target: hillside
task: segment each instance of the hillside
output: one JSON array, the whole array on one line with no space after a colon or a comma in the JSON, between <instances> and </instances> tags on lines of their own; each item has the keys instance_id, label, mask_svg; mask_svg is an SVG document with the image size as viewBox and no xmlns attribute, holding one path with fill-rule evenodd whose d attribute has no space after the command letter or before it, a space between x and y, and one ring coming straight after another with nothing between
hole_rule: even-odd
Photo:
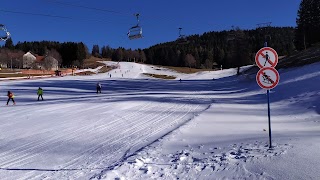
<instances>
[{"instance_id":1,"label":"hillside","mask_svg":"<svg viewBox=\"0 0 320 180\"><path fill-rule=\"evenodd\" d=\"M149 48L144 49L147 59L147 64L152 64L172 66L190 66L198 68L213 68L213 63L215 62L219 68L221 64L225 68L235 67L252 64L254 61L254 55L263 45L266 39L269 46L277 50L279 55L289 55L293 53L295 49L293 42L294 38L294 28L290 27L266 27L264 28L249 30L236 29L228 31L212 32L208 32L201 35L194 35L186 37L189 43L181 44L177 41L160 44L155 45ZM187 54L193 55L195 62L190 63L186 59Z\"/></svg>"},{"instance_id":2,"label":"hillside","mask_svg":"<svg viewBox=\"0 0 320 180\"><path fill-rule=\"evenodd\" d=\"M296 67L305 65L320 61L320 45L316 45L303 51L297 52L287 57L280 60L278 66L277 64L277 68L285 68Z\"/></svg>"},{"instance_id":3,"label":"hillside","mask_svg":"<svg viewBox=\"0 0 320 180\"><path fill-rule=\"evenodd\" d=\"M302 66L318 62L320 61L320 46L318 45L307 49L308 50L300 51L296 52L289 56L279 59L278 66L277 64L276 69L284 69L298 67L302 67ZM254 76L259 70L260 69L256 66L252 66L252 67L245 70L242 72L247 76L249 75Z\"/></svg>"}]
</instances>

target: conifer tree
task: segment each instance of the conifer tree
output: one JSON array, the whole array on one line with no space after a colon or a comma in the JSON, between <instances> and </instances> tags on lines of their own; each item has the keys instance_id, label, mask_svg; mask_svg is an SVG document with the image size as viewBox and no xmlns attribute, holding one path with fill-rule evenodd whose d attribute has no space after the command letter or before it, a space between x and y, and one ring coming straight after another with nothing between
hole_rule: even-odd
<instances>
[{"instance_id":1,"label":"conifer tree","mask_svg":"<svg viewBox=\"0 0 320 180\"><path fill-rule=\"evenodd\" d=\"M100 55L99 51L100 53L99 45L93 45L92 51L91 55L92 53L92 56L99 57Z\"/></svg>"},{"instance_id":2,"label":"conifer tree","mask_svg":"<svg viewBox=\"0 0 320 180\"><path fill-rule=\"evenodd\" d=\"M11 50L15 49L14 48L13 42L11 38L10 38L6 40L5 44L5 48L7 48Z\"/></svg>"},{"instance_id":3,"label":"conifer tree","mask_svg":"<svg viewBox=\"0 0 320 180\"><path fill-rule=\"evenodd\" d=\"M313 44L320 42L320 1L318 0L302 0L299 8L296 21L297 25L295 37L295 44L298 50L299 49L304 49L311 46Z\"/></svg>"}]
</instances>

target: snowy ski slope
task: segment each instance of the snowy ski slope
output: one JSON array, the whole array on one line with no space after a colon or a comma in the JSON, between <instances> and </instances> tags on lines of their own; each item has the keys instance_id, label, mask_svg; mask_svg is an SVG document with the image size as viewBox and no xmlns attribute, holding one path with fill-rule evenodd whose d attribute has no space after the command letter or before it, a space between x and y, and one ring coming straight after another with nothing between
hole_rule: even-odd
<instances>
[{"instance_id":1,"label":"snowy ski slope","mask_svg":"<svg viewBox=\"0 0 320 180\"><path fill-rule=\"evenodd\" d=\"M320 80L319 63L293 69L280 70L281 79L278 87L272 90L272 114L275 149L269 150L265 146L268 141L266 132L267 126L265 91L260 89L255 81L255 77L251 75L235 77L236 69L211 72L204 72L188 75L157 67L120 61L120 69L114 69L108 73L89 76L81 76L28 80L5 81L0 84L1 97L0 130L0 179L151 179L221 179L225 178L272 179L315 179L320 176L318 169L320 126L319 84ZM145 76L141 73L148 73L172 75L183 80L159 80ZM5 106L7 90L13 91L16 97L17 106ZM44 89L44 101L37 101L36 91L39 86ZM102 84L102 94L95 94L95 86L98 81Z\"/></svg>"}]
</instances>

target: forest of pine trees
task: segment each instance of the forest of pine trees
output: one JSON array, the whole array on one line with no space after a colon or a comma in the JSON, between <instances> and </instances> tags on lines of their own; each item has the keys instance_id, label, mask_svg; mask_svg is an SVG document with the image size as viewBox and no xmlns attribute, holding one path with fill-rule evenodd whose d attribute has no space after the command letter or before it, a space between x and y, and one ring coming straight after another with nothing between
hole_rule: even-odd
<instances>
[{"instance_id":1,"label":"forest of pine trees","mask_svg":"<svg viewBox=\"0 0 320 180\"><path fill-rule=\"evenodd\" d=\"M157 65L176 66L181 66L197 68L204 68L209 69L213 68L213 64L220 67L220 65L226 68L252 64L254 55L263 45L265 40L265 36L272 37L267 40L269 45L277 50L280 55L289 55L295 50L294 43L294 28L288 27L265 27L267 28L252 30L243 30L237 29L229 31L213 32L208 32L201 35L194 35L187 37L189 44L180 44L176 42L169 42L155 45L149 48L133 50L120 47L115 49L108 46L99 47L99 45L93 45L91 55L100 58L107 58L116 61L131 61L140 62ZM13 50L26 52L30 51L39 55L46 55L52 51L56 51L61 56L60 65L64 67L76 66L81 67L83 60L89 56L88 48L82 43L67 42L63 43L49 41L33 42L18 42L15 46L10 38L2 48Z\"/></svg>"},{"instance_id":2,"label":"forest of pine trees","mask_svg":"<svg viewBox=\"0 0 320 180\"><path fill-rule=\"evenodd\" d=\"M205 33L202 35L195 35L187 37L189 44L182 45L177 42L170 42L153 46L144 50L147 57L147 63L172 66L191 66L187 61L187 55L193 56L196 62L192 66L196 68L212 68L213 63L220 65L227 68L231 67L235 67L243 65L253 64L255 54L264 44L266 38L269 46L277 50L280 55L290 55L295 50L294 43L294 27L264 27L264 28L252 30L242 30L238 28L230 31L212 32Z\"/></svg>"}]
</instances>

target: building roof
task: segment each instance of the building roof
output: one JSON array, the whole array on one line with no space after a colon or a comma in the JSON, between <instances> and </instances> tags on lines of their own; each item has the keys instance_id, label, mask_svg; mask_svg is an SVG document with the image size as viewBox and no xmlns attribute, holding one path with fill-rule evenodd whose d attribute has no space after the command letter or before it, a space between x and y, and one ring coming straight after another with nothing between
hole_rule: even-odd
<instances>
[{"instance_id":1,"label":"building roof","mask_svg":"<svg viewBox=\"0 0 320 180\"><path fill-rule=\"evenodd\" d=\"M33 58L37 58L36 57L33 53L29 51L29 52L26 53L22 56L24 57L28 56L28 57L32 56Z\"/></svg>"},{"instance_id":2,"label":"building roof","mask_svg":"<svg viewBox=\"0 0 320 180\"><path fill-rule=\"evenodd\" d=\"M34 54L33 53L29 51L30 52L28 52L23 55L33 55L34 57Z\"/></svg>"},{"instance_id":3,"label":"building roof","mask_svg":"<svg viewBox=\"0 0 320 180\"><path fill-rule=\"evenodd\" d=\"M42 62L45 58L45 56L36 56L36 62Z\"/></svg>"}]
</instances>

